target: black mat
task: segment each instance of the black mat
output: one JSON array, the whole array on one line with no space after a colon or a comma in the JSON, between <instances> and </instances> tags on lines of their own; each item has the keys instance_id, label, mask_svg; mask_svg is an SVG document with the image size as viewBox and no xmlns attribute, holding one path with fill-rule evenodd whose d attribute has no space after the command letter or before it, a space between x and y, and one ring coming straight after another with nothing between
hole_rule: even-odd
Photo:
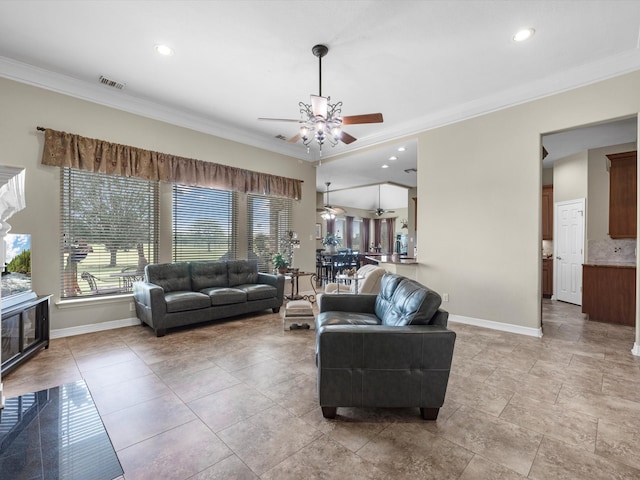
<instances>
[{"instance_id":1,"label":"black mat","mask_svg":"<svg viewBox=\"0 0 640 480\"><path fill-rule=\"evenodd\" d=\"M49 480L111 480L122 475L123 471L88 389L83 380L53 388L12 398L6 400L4 409L0 411L0 479Z\"/></svg>"}]
</instances>

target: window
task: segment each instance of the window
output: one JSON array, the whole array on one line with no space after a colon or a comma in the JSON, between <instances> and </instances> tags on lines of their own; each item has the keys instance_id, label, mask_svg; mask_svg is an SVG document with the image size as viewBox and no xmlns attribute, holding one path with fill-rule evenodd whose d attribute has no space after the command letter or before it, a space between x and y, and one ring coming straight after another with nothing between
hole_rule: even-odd
<instances>
[{"instance_id":1,"label":"window","mask_svg":"<svg viewBox=\"0 0 640 480\"><path fill-rule=\"evenodd\" d=\"M173 185L173 261L209 260L230 259L236 258L234 222L234 206L235 202L233 192L201 187L197 187L182 185Z\"/></svg>"},{"instance_id":2,"label":"window","mask_svg":"<svg viewBox=\"0 0 640 480\"><path fill-rule=\"evenodd\" d=\"M290 229L292 201L288 199L252 194L246 194L202 187L175 185L173 189L173 261L216 260L243 258L258 260L258 271L272 271L271 258L274 253L284 250L280 240L285 237Z\"/></svg>"},{"instance_id":3,"label":"window","mask_svg":"<svg viewBox=\"0 0 640 480\"><path fill-rule=\"evenodd\" d=\"M87 296L130 292L134 281L142 278L144 267L147 263L156 261L158 213L158 188L157 183L139 179L107 175L77 170L64 167L61 174L61 212L62 216L61 261L61 297Z\"/></svg>"},{"instance_id":4,"label":"window","mask_svg":"<svg viewBox=\"0 0 640 480\"><path fill-rule=\"evenodd\" d=\"M362 247L361 242L361 237L360 232L362 225L362 221L359 219L354 219L352 226L352 236L353 234L352 243L352 250L362 251L367 249Z\"/></svg>"},{"instance_id":5,"label":"window","mask_svg":"<svg viewBox=\"0 0 640 480\"><path fill-rule=\"evenodd\" d=\"M346 248L347 242L345 237L346 227L346 218L337 217L335 220L335 228L334 232L336 236L340 238L341 243L339 248Z\"/></svg>"},{"instance_id":6,"label":"window","mask_svg":"<svg viewBox=\"0 0 640 480\"><path fill-rule=\"evenodd\" d=\"M248 259L257 259L259 271L268 272L273 270L271 259L272 255L277 252L286 253L287 246L284 242L291 228L292 200L290 199L252 194L247 194L247 245Z\"/></svg>"}]
</instances>

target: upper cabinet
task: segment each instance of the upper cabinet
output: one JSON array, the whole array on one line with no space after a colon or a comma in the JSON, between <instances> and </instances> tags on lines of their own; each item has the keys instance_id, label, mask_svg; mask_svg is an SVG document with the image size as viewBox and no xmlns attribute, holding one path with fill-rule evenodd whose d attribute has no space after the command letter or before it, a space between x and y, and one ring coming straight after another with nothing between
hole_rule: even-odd
<instances>
[{"instance_id":1,"label":"upper cabinet","mask_svg":"<svg viewBox=\"0 0 640 480\"><path fill-rule=\"evenodd\" d=\"M553 212L554 208L553 197L553 185L543 185L542 190L542 240L553 240Z\"/></svg>"},{"instance_id":2,"label":"upper cabinet","mask_svg":"<svg viewBox=\"0 0 640 480\"><path fill-rule=\"evenodd\" d=\"M614 239L627 238L636 238L637 222L637 151L631 151L622 153L606 155L610 161L609 218L609 236Z\"/></svg>"}]
</instances>

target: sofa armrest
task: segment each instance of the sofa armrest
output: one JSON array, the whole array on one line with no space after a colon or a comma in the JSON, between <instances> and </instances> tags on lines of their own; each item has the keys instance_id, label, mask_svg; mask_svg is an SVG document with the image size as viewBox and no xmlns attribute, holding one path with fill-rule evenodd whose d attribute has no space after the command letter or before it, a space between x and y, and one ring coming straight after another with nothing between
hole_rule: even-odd
<instances>
[{"instance_id":1,"label":"sofa armrest","mask_svg":"<svg viewBox=\"0 0 640 480\"><path fill-rule=\"evenodd\" d=\"M258 278L257 283L266 284L276 287L277 291L277 298L283 299L284 295L284 289L285 277L281 275L277 275L259 272L258 273Z\"/></svg>"},{"instance_id":2,"label":"sofa armrest","mask_svg":"<svg viewBox=\"0 0 640 480\"><path fill-rule=\"evenodd\" d=\"M133 283L133 295L136 302L149 308L155 312L166 312L166 305L163 288L153 283L139 281Z\"/></svg>"},{"instance_id":3,"label":"sofa armrest","mask_svg":"<svg viewBox=\"0 0 640 480\"><path fill-rule=\"evenodd\" d=\"M361 313L375 313L375 306L377 295L373 294L363 294L359 295L349 294L323 294L320 306L320 313L330 311L360 312Z\"/></svg>"}]
</instances>

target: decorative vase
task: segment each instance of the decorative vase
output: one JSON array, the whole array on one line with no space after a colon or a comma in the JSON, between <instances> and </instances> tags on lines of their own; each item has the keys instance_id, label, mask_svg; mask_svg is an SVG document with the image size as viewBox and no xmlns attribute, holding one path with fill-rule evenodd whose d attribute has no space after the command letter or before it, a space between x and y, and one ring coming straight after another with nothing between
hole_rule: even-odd
<instances>
[{"instance_id":1,"label":"decorative vase","mask_svg":"<svg viewBox=\"0 0 640 480\"><path fill-rule=\"evenodd\" d=\"M337 248L336 245L329 245L328 248L329 253L334 254L337 252Z\"/></svg>"}]
</instances>

